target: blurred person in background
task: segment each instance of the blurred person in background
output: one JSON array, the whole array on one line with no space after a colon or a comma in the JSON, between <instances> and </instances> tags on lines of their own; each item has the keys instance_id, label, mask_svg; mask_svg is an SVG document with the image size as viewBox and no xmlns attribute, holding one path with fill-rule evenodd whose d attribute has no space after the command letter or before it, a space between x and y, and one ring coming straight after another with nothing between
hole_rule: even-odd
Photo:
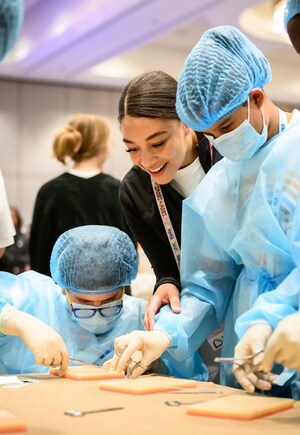
<instances>
[{"instance_id":1,"label":"blurred person in background","mask_svg":"<svg viewBox=\"0 0 300 435\"><path fill-rule=\"evenodd\" d=\"M0 0L0 62L3 60L7 53L13 46L20 32L24 15L24 9L23 0ZM1 170L0 171L0 257L4 254L5 248L13 244L15 232L7 199L6 192Z\"/></svg>"},{"instance_id":2,"label":"blurred person in background","mask_svg":"<svg viewBox=\"0 0 300 435\"><path fill-rule=\"evenodd\" d=\"M29 239L29 233L22 225L22 219L19 211L16 207L10 206L10 210L16 233L14 237L14 244L7 247L3 255L0 259L0 271L10 272L14 274L18 274L25 271L30 269L30 263L28 247Z\"/></svg>"},{"instance_id":3,"label":"blurred person in background","mask_svg":"<svg viewBox=\"0 0 300 435\"><path fill-rule=\"evenodd\" d=\"M50 258L52 249L57 238L66 231L72 228L84 225L106 225L113 226L126 232L131 236L124 217L119 199L120 182L114 177L103 172L103 167L111 152L111 142L109 124L102 118L92 114L76 114L67 125L56 133L53 145L53 154L59 162L66 164L68 157L72 162L72 168L64 173L43 185L38 192L34 207L29 248L32 269L50 276Z\"/></svg>"}]
</instances>

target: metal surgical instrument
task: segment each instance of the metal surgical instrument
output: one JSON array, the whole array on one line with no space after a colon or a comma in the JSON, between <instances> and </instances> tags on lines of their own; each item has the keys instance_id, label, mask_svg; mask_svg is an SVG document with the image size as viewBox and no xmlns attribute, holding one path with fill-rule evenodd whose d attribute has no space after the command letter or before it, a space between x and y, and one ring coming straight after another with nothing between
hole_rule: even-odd
<instances>
[{"instance_id":1,"label":"metal surgical instrument","mask_svg":"<svg viewBox=\"0 0 300 435\"><path fill-rule=\"evenodd\" d=\"M250 355L242 357L217 357L213 360L216 362L221 363L231 363L235 364L240 365L239 362L246 363L244 362L250 361L258 355L263 352L264 352L264 350L260 350Z\"/></svg>"},{"instance_id":2,"label":"metal surgical instrument","mask_svg":"<svg viewBox=\"0 0 300 435\"><path fill-rule=\"evenodd\" d=\"M125 408L121 407L117 407L113 408L105 408L96 410L88 411L70 410L65 411L64 414L69 416L76 417L81 417L86 415L87 414L102 412L113 411L119 410L123 410Z\"/></svg>"}]
</instances>

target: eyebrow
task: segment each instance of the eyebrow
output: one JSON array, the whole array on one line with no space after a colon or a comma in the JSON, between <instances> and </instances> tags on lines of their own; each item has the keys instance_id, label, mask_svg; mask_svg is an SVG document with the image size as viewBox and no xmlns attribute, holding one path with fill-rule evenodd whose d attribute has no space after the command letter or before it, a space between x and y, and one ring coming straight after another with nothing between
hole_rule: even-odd
<instances>
[{"instance_id":1,"label":"eyebrow","mask_svg":"<svg viewBox=\"0 0 300 435\"><path fill-rule=\"evenodd\" d=\"M87 300L83 298L80 298L76 297L77 300L80 304L80 302L85 303L91 303L94 301Z\"/></svg>"},{"instance_id":2,"label":"eyebrow","mask_svg":"<svg viewBox=\"0 0 300 435\"><path fill-rule=\"evenodd\" d=\"M217 126L215 128L219 129L220 128L221 128L229 122L230 124L231 122L230 114L229 116L222 120L217 123L216 122ZM210 132L202 131L203 134L209 135L211 136L212 134Z\"/></svg>"},{"instance_id":3,"label":"eyebrow","mask_svg":"<svg viewBox=\"0 0 300 435\"><path fill-rule=\"evenodd\" d=\"M159 131L154 133L150 135L146 138L146 141L148 141L154 138L163 134L167 134L169 132L162 130L164 131ZM130 144L134 144L134 142L129 140L130 139L123 138L123 142L126 143Z\"/></svg>"},{"instance_id":4,"label":"eyebrow","mask_svg":"<svg viewBox=\"0 0 300 435\"><path fill-rule=\"evenodd\" d=\"M107 303L111 301L115 300L116 296L117 295L114 295L110 297L102 301L101 300L101 304L103 303ZM78 298L77 296L77 300L80 304L80 302L84 303L85 302L90 304L96 301L87 300L83 298Z\"/></svg>"}]
</instances>

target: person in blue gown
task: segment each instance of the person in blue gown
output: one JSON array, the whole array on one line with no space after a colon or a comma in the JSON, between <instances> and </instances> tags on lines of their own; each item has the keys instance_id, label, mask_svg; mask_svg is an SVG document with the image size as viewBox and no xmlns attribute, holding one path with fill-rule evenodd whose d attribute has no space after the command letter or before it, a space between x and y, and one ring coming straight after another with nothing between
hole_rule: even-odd
<instances>
[{"instance_id":1,"label":"person in blue gown","mask_svg":"<svg viewBox=\"0 0 300 435\"><path fill-rule=\"evenodd\" d=\"M108 361L113 355L115 339L134 330L146 330L143 322L147 300L124 294L125 287L136 277L138 265L137 252L129 236L115 227L95 225L88 225L72 229L60 235L53 248L50 264L52 278L34 271L25 272L16 276L5 272L0 273L0 374L9 373L47 372L50 366L60 366L59 373L63 374L69 363L69 357L100 365ZM180 377L199 379L201 360L199 354L196 352L183 362L177 360L170 355L163 355L161 359L150 367L143 367L149 371ZM138 364L138 355L133 359Z\"/></svg>"},{"instance_id":2,"label":"person in blue gown","mask_svg":"<svg viewBox=\"0 0 300 435\"><path fill-rule=\"evenodd\" d=\"M235 320L253 305L259 295L284 285L297 268L296 247L298 242L300 183L299 169L300 111L284 112L273 103L264 90L265 85L271 81L271 68L263 53L239 30L231 26L221 26L206 31L186 59L179 78L177 96L177 109L180 119L192 129L203 132L224 158L214 166L196 189L183 203L182 246L180 275L183 290L181 294L182 313L178 315L172 314L167 305L156 321L155 330L147 333L131 333L127 339L131 351L142 348L144 357L142 363L149 363L155 355L149 337L156 335L158 344L163 333L170 339L166 345L178 358L190 353L206 339L215 329L224 325L223 356L232 356L238 339L234 329ZM221 383L230 386L238 386L229 365L221 364ZM124 352L126 358L119 358L115 352L114 366L120 370L130 354ZM116 352L123 341L116 342ZM141 374L141 368L137 368L136 374Z\"/></svg>"},{"instance_id":3,"label":"person in blue gown","mask_svg":"<svg viewBox=\"0 0 300 435\"><path fill-rule=\"evenodd\" d=\"M271 388L271 382L261 382L259 374L271 372L275 363L280 364L287 368L286 373L298 371L298 379L297 383L299 387L300 353L300 292L295 283L299 278L299 270L297 269L289 280L284 280L286 284L271 292L262 294L251 309L238 319L235 326L236 333L241 339L235 349L235 357L238 359L262 350L265 352L257 356L251 367L246 365L234 367L234 373L238 381L246 391L253 392L257 386L267 390ZM300 54L300 0L287 0L284 17L284 24L295 50ZM296 250L294 248L294 255L298 255Z\"/></svg>"},{"instance_id":4,"label":"person in blue gown","mask_svg":"<svg viewBox=\"0 0 300 435\"><path fill-rule=\"evenodd\" d=\"M113 340L119 335L134 329L144 328L143 321L146 301L125 295L124 288L136 276L138 264L137 253L131 240L125 233L114 227L93 225L89 225L71 229L60 236L53 248L50 265L52 278L34 271L25 272L16 276L6 272L0 273L0 373L22 373L48 371L50 365L60 365L62 374L68 366L70 357L101 365L113 355Z\"/></svg>"}]
</instances>

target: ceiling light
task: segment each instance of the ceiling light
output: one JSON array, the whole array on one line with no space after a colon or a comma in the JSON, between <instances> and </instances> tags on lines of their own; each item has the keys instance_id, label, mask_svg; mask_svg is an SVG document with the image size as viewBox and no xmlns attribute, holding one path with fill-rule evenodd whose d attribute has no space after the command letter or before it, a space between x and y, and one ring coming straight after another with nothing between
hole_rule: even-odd
<instances>
[{"instance_id":1,"label":"ceiling light","mask_svg":"<svg viewBox=\"0 0 300 435\"><path fill-rule=\"evenodd\" d=\"M259 38L275 42L291 44L290 40L284 26L284 11L286 0L274 0L272 1L268 1L262 2L244 10L239 17L239 24L243 30L252 35Z\"/></svg>"},{"instance_id":2,"label":"ceiling light","mask_svg":"<svg viewBox=\"0 0 300 435\"><path fill-rule=\"evenodd\" d=\"M29 38L28 38L24 36L23 37L19 39L14 47L6 57L2 63L2 64L6 64L8 65L10 64L19 62L26 58L31 51L33 47L33 41Z\"/></svg>"},{"instance_id":3,"label":"ceiling light","mask_svg":"<svg viewBox=\"0 0 300 435\"><path fill-rule=\"evenodd\" d=\"M286 4L286 0L276 0L273 6L273 24L272 28L273 32L278 34L285 33L284 20L284 13Z\"/></svg>"}]
</instances>

